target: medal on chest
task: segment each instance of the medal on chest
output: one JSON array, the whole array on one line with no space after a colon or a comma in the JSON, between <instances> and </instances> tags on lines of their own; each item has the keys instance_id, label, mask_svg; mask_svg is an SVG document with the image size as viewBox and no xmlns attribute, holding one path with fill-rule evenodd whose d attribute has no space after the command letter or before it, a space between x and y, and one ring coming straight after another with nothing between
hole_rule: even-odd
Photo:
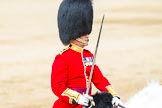
<instances>
[{"instance_id":1,"label":"medal on chest","mask_svg":"<svg viewBox=\"0 0 162 108\"><path fill-rule=\"evenodd\" d=\"M93 57L84 57L83 60L85 66L92 66L93 61Z\"/></svg>"}]
</instances>

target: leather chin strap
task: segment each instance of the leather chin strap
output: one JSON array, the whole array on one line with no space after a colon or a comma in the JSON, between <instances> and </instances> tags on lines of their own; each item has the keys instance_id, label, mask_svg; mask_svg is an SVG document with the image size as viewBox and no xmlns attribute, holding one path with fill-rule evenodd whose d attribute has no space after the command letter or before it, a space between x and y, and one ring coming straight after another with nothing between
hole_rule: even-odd
<instances>
[{"instance_id":1,"label":"leather chin strap","mask_svg":"<svg viewBox=\"0 0 162 108\"><path fill-rule=\"evenodd\" d=\"M87 44L88 42L80 38L75 39L79 42L84 43L82 44Z\"/></svg>"}]
</instances>

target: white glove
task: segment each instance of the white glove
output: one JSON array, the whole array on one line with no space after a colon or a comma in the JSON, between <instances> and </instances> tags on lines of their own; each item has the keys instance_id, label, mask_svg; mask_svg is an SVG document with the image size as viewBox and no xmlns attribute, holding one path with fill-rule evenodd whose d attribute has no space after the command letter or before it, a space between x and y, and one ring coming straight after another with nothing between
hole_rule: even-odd
<instances>
[{"instance_id":1,"label":"white glove","mask_svg":"<svg viewBox=\"0 0 162 108\"><path fill-rule=\"evenodd\" d=\"M93 97L90 96L86 94L80 95L82 94L79 95L78 104L86 106L88 106L88 103L93 100Z\"/></svg>"},{"instance_id":2,"label":"white glove","mask_svg":"<svg viewBox=\"0 0 162 108\"><path fill-rule=\"evenodd\" d=\"M115 96L114 98L113 96L112 102L113 108L118 108L119 106L124 108L124 105L123 104L119 98Z\"/></svg>"}]
</instances>

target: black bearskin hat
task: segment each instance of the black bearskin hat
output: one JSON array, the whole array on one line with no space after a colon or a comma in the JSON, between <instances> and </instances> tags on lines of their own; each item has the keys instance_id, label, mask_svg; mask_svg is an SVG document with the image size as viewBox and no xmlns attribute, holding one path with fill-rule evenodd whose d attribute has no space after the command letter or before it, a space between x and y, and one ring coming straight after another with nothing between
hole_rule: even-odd
<instances>
[{"instance_id":1,"label":"black bearskin hat","mask_svg":"<svg viewBox=\"0 0 162 108\"><path fill-rule=\"evenodd\" d=\"M57 16L58 23L59 35L60 39L64 45L68 45L72 39L76 39L83 35L90 34L92 30L93 17L93 13L92 0L63 0L59 8L58 13L58 18Z\"/></svg>"}]
</instances>

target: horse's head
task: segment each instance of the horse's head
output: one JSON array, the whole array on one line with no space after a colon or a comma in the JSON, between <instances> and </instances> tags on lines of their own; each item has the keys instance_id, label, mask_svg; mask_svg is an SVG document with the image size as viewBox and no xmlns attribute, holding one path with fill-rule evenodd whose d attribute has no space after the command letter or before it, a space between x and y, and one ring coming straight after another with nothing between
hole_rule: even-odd
<instances>
[{"instance_id":1,"label":"horse's head","mask_svg":"<svg viewBox=\"0 0 162 108\"><path fill-rule=\"evenodd\" d=\"M100 92L102 93L97 93L93 95L93 97L95 105L93 108L112 108L112 102L111 102L113 97L110 93L106 92Z\"/></svg>"}]
</instances>

